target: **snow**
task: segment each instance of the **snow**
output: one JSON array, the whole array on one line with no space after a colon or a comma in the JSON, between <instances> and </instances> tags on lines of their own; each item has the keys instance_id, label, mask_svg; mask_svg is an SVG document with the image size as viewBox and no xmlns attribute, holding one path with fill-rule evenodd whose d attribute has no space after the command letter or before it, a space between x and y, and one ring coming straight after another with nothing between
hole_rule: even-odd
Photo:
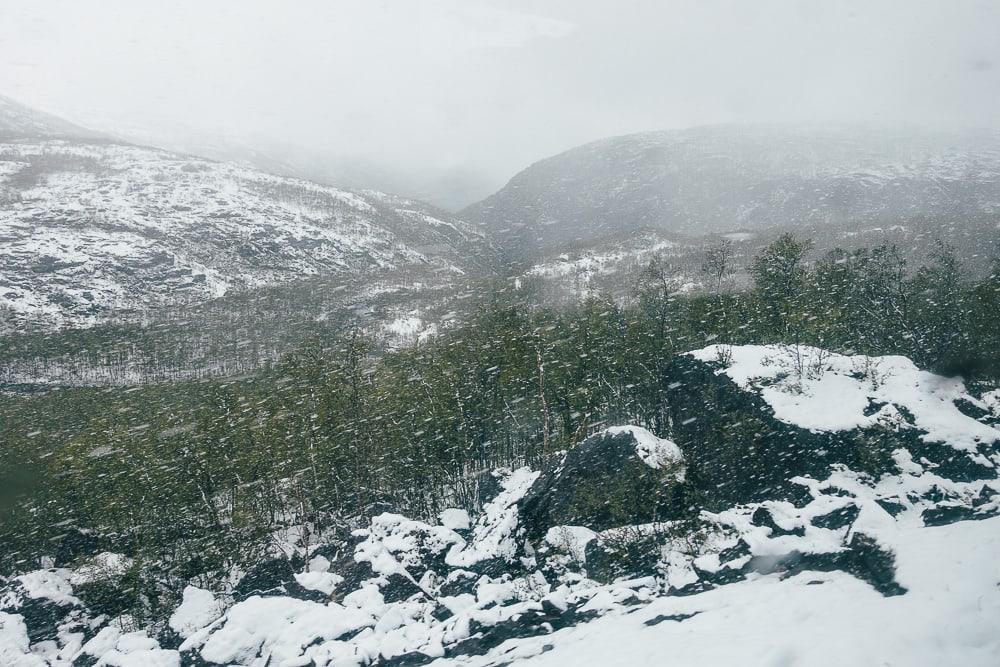
<instances>
[{"instance_id":1,"label":"snow","mask_svg":"<svg viewBox=\"0 0 1000 667\"><path fill-rule=\"evenodd\" d=\"M471 520L467 511L462 509L454 508L448 508L439 513L439 520L442 526L456 531L461 530L469 530L471 524Z\"/></svg>"},{"instance_id":2,"label":"snow","mask_svg":"<svg viewBox=\"0 0 1000 667\"><path fill-rule=\"evenodd\" d=\"M80 604L79 600L72 595L72 587L70 580L72 574L68 569L38 570L16 577L24 588L26 593L29 597L47 599L57 604Z\"/></svg>"},{"instance_id":3,"label":"snow","mask_svg":"<svg viewBox=\"0 0 1000 667\"><path fill-rule=\"evenodd\" d=\"M29 640L25 623L21 615L7 613L0 611L0 663L6 667L45 667L46 663L42 658L32 655L29 651Z\"/></svg>"},{"instance_id":4,"label":"snow","mask_svg":"<svg viewBox=\"0 0 1000 667\"><path fill-rule=\"evenodd\" d=\"M443 526L434 526L393 513L384 513L373 518L369 529L354 531L354 535L366 537L355 548L354 559L359 562L369 562L375 572L383 575L400 574L412 580L409 569L418 566L421 562L424 549L434 553L439 553L447 549L462 548L466 542L453 531Z\"/></svg>"},{"instance_id":5,"label":"snow","mask_svg":"<svg viewBox=\"0 0 1000 667\"><path fill-rule=\"evenodd\" d=\"M292 662L301 656L304 648L318 638L325 640L332 640L373 623L373 619L359 609L342 606L332 602L326 605L291 598L254 596L234 606L227 612L225 624L211 635L201 650L202 657L208 661L223 664L233 663L258 667L283 664L306 664L301 662Z\"/></svg>"},{"instance_id":6,"label":"snow","mask_svg":"<svg viewBox=\"0 0 1000 667\"><path fill-rule=\"evenodd\" d=\"M107 626L95 635L82 649L82 653L98 658L94 667L180 667L180 657L176 651L159 648L158 642L147 635L145 631L123 633L113 626Z\"/></svg>"},{"instance_id":7,"label":"snow","mask_svg":"<svg viewBox=\"0 0 1000 667\"><path fill-rule=\"evenodd\" d=\"M440 665L662 665L869 665L998 665L1000 654L1000 516L1000 479L956 481L940 476L938 468L901 447L891 453L896 469L876 477L833 464L824 478L792 477L805 493L794 503L776 499L702 512L698 534L673 530L686 522L666 522L617 527L598 533L582 525L549 528L536 553L522 538L517 505L540 475L528 468L499 472L502 490L472 522L468 512L453 507L438 514L439 526L387 512L375 517L365 529L356 530L355 561L370 563L375 575L352 590L336 590L343 580L326 557L314 555L296 579L301 585L342 599L325 603L282 597L252 597L225 609L212 592L189 586L168 624L184 639L181 650L193 650L212 663L247 665L367 665L419 650ZM892 397L877 412L900 428L917 428L958 447L970 460L985 458L967 445L997 430L960 414L955 404L960 399L991 409L996 393L970 396L961 383L918 371L900 357L848 357L788 346L709 347L690 354L711 363L745 390L759 392L780 417L798 425L827 418L827 429L866 426L865 406ZM181 654L163 649L145 632L122 632L120 622L107 625L79 650L83 635L62 627L59 641L29 646L22 618L0 613L0 665L63 665L78 654L97 657L98 665L178 667ZM660 561L637 578L603 583L588 578L586 551L595 540L605 546L651 536ZM544 622L534 627L543 635L508 640L481 656L445 654L480 629L551 612L552 608L600 616L554 632ZM94 581L87 568L127 564L125 557L105 552L80 568L38 570L17 579L26 595L74 603L72 583ZM683 475L684 458L677 444L636 426L613 426L604 433L631 435L639 458L652 467ZM853 551L860 542L894 560L896 588L859 570L827 571L831 558L844 556L869 565L870 552ZM957 506L978 520L927 528L926 510ZM403 576L426 593L393 602L384 586L389 575ZM803 553L816 560L801 561L817 570L774 572ZM852 510L842 523L816 520L838 510ZM492 559L507 560L511 568L474 567ZM818 415L819 397L827 401L834 416ZM447 565L461 570L438 570L442 554ZM445 583L460 584L447 596ZM892 516L882 504L897 506ZM913 424L899 418L912 413Z\"/></svg>"},{"instance_id":8,"label":"snow","mask_svg":"<svg viewBox=\"0 0 1000 667\"><path fill-rule=\"evenodd\" d=\"M519 525L516 503L525 495L540 473L524 467L511 472L502 482L502 490L492 501L484 506L482 514L476 521L469 544L463 547L453 547L446 557L447 564L456 567L467 567L484 560L495 558L513 559L517 549L516 538Z\"/></svg>"},{"instance_id":9,"label":"snow","mask_svg":"<svg viewBox=\"0 0 1000 667\"><path fill-rule=\"evenodd\" d=\"M962 413L955 404L959 399L984 407L983 403L968 393L960 379L943 377L918 369L909 359L899 356L842 355L807 346L761 345L730 346L714 345L688 353L703 362L722 364L717 373L726 375L743 389L757 392L768 404L780 421L815 431L839 431L870 427L880 423L907 429L901 408L913 416L913 427L926 432L921 436L924 441L946 443L958 450L975 452L980 443L988 444L1000 439L1000 431ZM882 406L870 415L864 413L872 404Z\"/></svg>"},{"instance_id":10,"label":"snow","mask_svg":"<svg viewBox=\"0 0 1000 667\"><path fill-rule=\"evenodd\" d=\"M182 602L171 616L168 622L169 626L183 638L187 638L199 630L206 627L224 614L224 607L212 592L189 585L183 591Z\"/></svg>"},{"instance_id":11,"label":"snow","mask_svg":"<svg viewBox=\"0 0 1000 667\"><path fill-rule=\"evenodd\" d=\"M543 539L545 543L568 554L578 563L584 563L586 559L586 546L599 535L596 532L584 526L554 526L547 531Z\"/></svg>"},{"instance_id":12,"label":"snow","mask_svg":"<svg viewBox=\"0 0 1000 667\"><path fill-rule=\"evenodd\" d=\"M630 433L636 442L636 453L645 464L654 469L671 468L680 468L676 474L678 481L683 481L684 473L682 467L684 460L683 453L678 445L669 439L659 438L646 429L636 426L619 426L607 428L605 432L614 435Z\"/></svg>"},{"instance_id":13,"label":"snow","mask_svg":"<svg viewBox=\"0 0 1000 667\"><path fill-rule=\"evenodd\" d=\"M118 578L126 574L133 564L133 560L122 554L110 552L103 552L94 556L85 564L75 569L70 577L69 582L74 586L104 580ZM92 456L93 452L87 455Z\"/></svg>"},{"instance_id":14,"label":"snow","mask_svg":"<svg viewBox=\"0 0 1000 667\"><path fill-rule=\"evenodd\" d=\"M334 573L326 572L306 572L295 574L296 581L305 588L321 592L329 596L333 593L338 585L343 582L343 577Z\"/></svg>"},{"instance_id":15,"label":"snow","mask_svg":"<svg viewBox=\"0 0 1000 667\"><path fill-rule=\"evenodd\" d=\"M1000 517L977 522L962 522L939 528L905 527L892 536L900 581L910 592L886 598L861 581L841 572L806 572L783 580L779 575L757 576L698 595L660 598L636 611L616 610L597 620L537 638L509 641L485 656L436 661L435 665L492 665L513 661L527 665L662 665L666 660L675 665L799 665L841 667L848 665L906 665L910 667L950 665L981 667L1000 665L1000 556ZM690 614L691 619L655 621L661 617Z\"/></svg>"},{"instance_id":16,"label":"snow","mask_svg":"<svg viewBox=\"0 0 1000 667\"><path fill-rule=\"evenodd\" d=\"M237 290L284 283L315 274L346 275L418 266L441 270L441 276L464 274L459 265L469 259L458 254L463 241L478 243L483 237L469 225L444 221L414 210L418 203L404 200L386 202L305 181L268 175L236 164L217 162L134 146L50 141L0 143L0 181L6 189L12 175L25 169L38 171L0 211L0 227L6 233L0 256L7 273L0 304L27 320L57 325L92 325L110 317L113 310L131 313L153 307L207 301Z\"/></svg>"}]
</instances>

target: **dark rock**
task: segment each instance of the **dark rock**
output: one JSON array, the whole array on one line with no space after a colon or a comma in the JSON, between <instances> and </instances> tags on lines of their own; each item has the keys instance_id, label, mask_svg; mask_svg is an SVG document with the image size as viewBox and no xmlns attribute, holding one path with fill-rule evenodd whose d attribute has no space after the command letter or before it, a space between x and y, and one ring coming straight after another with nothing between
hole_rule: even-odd
<instances>
[{"instance_id":1,"label":"dark rock","mask_svg":"<svg viewBox=\"0 0 1000 667\"><path fill-rule=\"evenodd\" d=\"M695 613L687 614L659 615L653 618L647 620L643 623L648 626L654 626L667 621L681 622L699 614L701 612L693 612Z\"/></svg>"},{"instance_id":2,"label":"dark rock","mask_svg":"<svg viewBox=\"0 0 1000 667\"><path fill-rule=\"evenodd\" d=\"M907 505L888 499L877 499L876 502L881 507L889 514L894 517L905 511Z\"/></svg>"},{"instance_id":3,"label":"dark rock","mask_svg":"<svg viewBox=\"0 0 1000 667\"><path fill-rule=\"evenodd\" d=\"M927 491L922 494L919 498L925 500L927 500L933 503L939 503L949 498L948 497L945 492L941 490L939 486L935 484Z\"/></svg>"},{"instance_id":4,"label":"dark rock","mask_svg":"<svg viewBox=\"0 0 1000 667\"><path fill-rule=\"evenodd\" d=\"M166 649L178 649L184 640L175 630L168 625L164 625L164 626L155 637L161 648Z\"/></svg>"},{"instance_id":5,"label":"dark rock","mask_svg":"<svg viewBox=\"0 0 1000 667\"><path fill-rule=\"evenodd\" d=\"M672 436L684 452L688 465L688 477L697 488L705 493L711 507L719 509L739 503L778 499L787 494L801 494L801 487L787 481L798 474L823 479L830 463L836 462L836 453L824 437L779 421L773 417L773 411L757 394L742 390L725 375L715 375L716 365L701 362L685 354L674 358L668 368L665 381L668 407L673 428Z\"/></svg>"},{"instance_id":6,"label":"dark rock","mask_svg":"<svg viewBox=\"0 0 1000 667\"><path fill-rule=\"evenodd\" d=\"M832 432L814 432L779 421L768 404L756 392L743 390L725 375L715 375L720 364L703 362L687 355L679 355L672 360L665 373L664 384L672 427L671 436L684 452L688 465L688 480L703 494L710 509L722 509L733 504L785 499L800 503L802 490L790 480L799 475L821 480L828 475L830 464L840 464L874 477L899 472L891 453L900 448L910 451L915 460L927 459L937 473L956 482L995 478L996 470L943 443L923 442L924 432L917 428L895 429L880 425L867 428ZM978 452L984 456L996 450L997 443L982 443ZM899 409L904 418L913 418L903 409Z\"/></svg>"},{"instance_id":7,"label":"dark rock","mask_svg":"<svg viewBox=\"0 0 1000 667\"><path fill-rule=\"evenodd\" d=\"M939 526L976 518L976 511L974 508L962 505L939 505L939 506L927 509L923 511L921 517L925 526Z\"/></svg>"},{"instance_id":8,"label":"dark rock","mask_svg":"<svg viewBox=\"0 0 1000 667\"><path fill-rule=\"evenodd\" d=\"M480 506L484 505L494 499L502 490L501 477L493 471L484 471L475 477L475 483L477 491L476 495Z\"/></svg>"},{"instance_id":9,"label":"dark rock","mask_svg":"<svg viewBox=\"0 0 1000 667\"><path fill-rule=\"evenodd\" d=\"M944 443L930 443L919 441L908 446L914 459L918 461L925 458L933 464L935 473L950 480L960 482L969 482L995 478L997 473L995 468L984 465L970 457L968 453L958 450ZM987 457L996 451L996 443L980 444L978 453Z\"/></svg>"},{"instance_id":10,"label":"dark rock","mask_svg":"<svg viewBox=\"0 0 1000 667\"><path fill-rule=\"evenodd\" d=\"M341 557L341 559L331 564L331 571L343 577L344 581L338 585L335 594L339 600L345 595L358 589L363 582L376 576L368 561L355 561L352 552Z\"/></svg>"},{"instance_id":11,"label":"dark rock","mask_svg":"<svg viewBox=\"0 0 1000 667\"><path fill-rule=\"evenodd\" d=\"M768 557L754 557L744 568L745 573L758 572L765 574L780 572L790 576L806 571L844 571L868 583L885 596L901 595L907 591L895 581L894 557L892 553L881 549L875 540L863 534L856 534L848 544L845 551L830 553L812 553L792 552L780 558Z\"/></svg>"},{"instance_id":12,"label":"dark rock","mask_svg":"<svg viewBox=\"0 0 1000 667\"><path fill-rule=\"evenodd\" d=\"M984 485L981 490L976 499L973 500L973 506L978 507L985 504L998 495L998 492L991 487L986 485Z\"/></svg>"},{"instance_id":13,"label":"dark rock","mask_svg":"<svg viewBox=\"0 0 1000 667\"><path fill-rule=\"evenodd\" d=\"M397 602L409 599L415 595L423 595L422 589L418 586L409 578L399 573L393 573L387 576L387 581L379 585L379 587L384 599L388 603Z\"/></svg>"},{"instance_id":14,"label":"dark rock","mask_svg":"<svg viewBox=\"0 0 1000 667\"><path fill-rule=\"evenodd\" d=\"M180 652L180 663L181 667L214 667L216 663L211 663L207 661L195 650L193 650Z\"/></svg>"},{"instance_id":15,"label":"dark rock","mask_svg":"<svg viewBox=\"0 0 1000 667\"><path fill-rule=\"evenodd\" d=\"M436 659L418 651L414 651L389 658L381 658L373 664L382 667L412 667L429 664Z\"/></svg>"},{"instance_id":16,"label":"dark rock","mask_svg":"<svg viewBox=\"0 0 1000 667\"><path fill-rule=\"evenodd\" d=\"M318 591L307 589L295 580L295 573L289 560L283 559L270 559L261 562L250 570L239 582L234 589L233 596L234 601L239 602L247 599L252 596L257 595L264 597L273 596L286 596L298 599L324 602L329 599L326 595Z\"/></svg>"},{"instance_id":17,"label":"dark rock","mask_svg":"<svg viewBox=\"0 0 1000 667\"><path fill-rule=\"evenodd\" d=\"M657 567L660 556L660 543L656 536L643 534L630 539L627 535L612 543L599 539L592 540L585 548L585 567L589 577L600 582L609 583L619 578L632 578L657 574Z\"/></svg>"},{"instance_id":18,"label":"dark rock","mask_svg":"<svg viewBox=\"0 0 1000 667\"><path fill-rule=\"evenodd\" d=\"M15 595L13 604L2 606L0 610L15 614L20 614L23 618L29 639L32 644L42 641L57 639L59 626L72 620L83 611L80 607L69 604L59 604L47 598L33 598L23 594Z\"/></svg>"},{"instance_id":19,"label":"dark rock","mask_svg":"<svg viewBox=\"0 0 1000 667\"><path fill-rule=\"evenodd\" d=\"M856 504L852 503L820 516L814 517L811 521L812 525L822 528L833 529L838 529L853 524L861 510Z\"/></svg>"},{"instance_id":20,"label":"dark rock","mask_svg":"<svg viewBox=\"0 0 1000 667\"><path fill-rule=\"evenodd\" d=\"M615 434L600 433L590 437L569 451L561 463L543 472L518 504L519 516L527 539L540 540L550 527L562 525L582 525L597 531L619 526L639 524L680 517L688 508L684 485L673 483L670 471L654 469L645 464L636 454L636 440L629 431Z\"/></svg>"},{"instance_id":21,"label":"dark rock","mask_svg":"<svg viewBox=\"0 0 1000 667\"><path fill-rule=\"evenodd\" d=\"M439 604L435 608L431 613L434 618L439 621L443 621L454 616L453 612L444 605Z\"/></svg>"},{"instance_id":22,"label":"dark rock","mask_svg":"<svg viewBox=\"0 0 1000 667\"><path fill-rule=\"evenodd\" d=\"M766 527L770 529L772 537L786 535L804 536L805 530L803 526L798 526L790 530L783 529L776 523L770 511L764 507L758 507L753 513L751 517L751 523L756 526L761 527Z\"/></svg>"},{"instance_id":23,"label":"dark rock","mask_svg":"<svg viewBox=\"0 0 1000 667\"><path fill-rule=\"evenodd\" d=\"M516 562L510 562L503 558L485 558L467 566L468 570L474 573L478 576L487 576L493 578L498 578L505 574L509 574L513 575L519 573L524 569Z\"/></svg>"},{"instance_id":24,"label":"dark rock","mask_svg":"<svg viewBox=\"0 0 1000 667\"><path fill-rule=\"evenodd\" d=\"M452 572L444 583L440 586L439 595L449 597L464 594L474 594L479 580L479 575L470 571L462 570L457 570Z\"/></svg>"},{"instance_id":25,"label":"dark rock","mask_svg":"<svg viewBox=\"0 0 1000 667\"><path fill-rule=\"evenodd\" d=\"M95 555L104 550L102 539L93 531L87 531L75 528L71 528L60 540L55 555L55 567L65 567L80 558Z\"/></svg>"},{"instance_id":26,"label":"dark rock","mask_svg":"<svg viewBox=\"0 0 1000 667\"><path fill-rule=\"evenodd\" d=\"M848 544L848 550L841 555L840 564L845 571L867 582L885 596L893 596L905 593L906 589L895 581L894 555L890 552L882 549L875 539L863 534L856 533Z\"/></svg>"},{"instance_id":27,"label":"dark rock","mask_svg":"<svg viewBox=\"0 0 1000 667\"><path fill-rule=\"evenodd\" d=\"M73 659L72 664L73 667L93 667L98 663L99 658L88 653L81 653Z\"/></svg>"},{"instance_id":28,"label":"dark rock","mask_svg":"<svg viewBox=\"0 0 1000 667\"><path fill-rule=\"evenodd\" d=\"M472 636L446 649L446 657L465 655L482 655L509 639L531 637L550 633L556 630L590 620L597 617L597 613L592 611L582 612L576 607L570 607L563 611L554 605L544 605L541 610L531 610L525 613L492 625L485 625L474 620L469 624Z\"/></svg>"},{"instance_id":29,"label":"dark rock","mask_svg":"<svg viewBox=\"0 0 1000 667\"><path fill-rule=\"evenodd\" d=\"M789 501L797 508L803 508L814 500L814 498L808 487L796 484L785 491L782 495L782 499Z\"/></svg>"},{"instance_id":30,"label":"dark rock","mask_svg":"<svg viewBox=\"0 0 1000 667\"><path fill-rule=\"evenodd\" d=\"M268 596L285 595L285 585L295 581L293 568L287 559L270 559L261 562L250 569L238 583L233 592L233 599L237 602L245 600L253 595Z\"/></svg>"},{"instance_id":31,"label":"dark rock","mask_svg":"<svg viewBox=\"0 0 1000 667\"><path fill-rule=\"evenodd\" d=\"M746 573L744 568L722 567L716 570L712 571L703 570L696 565L692 565L693 570L698 577L701 583L708 584L712 587L724 585L740 581L746 577Z\"/></svg>"},{"instance_id":32,"label":"dark rock","mask_svg":"<svg viewBox=\"0 0 1000 667\"><path fill-rule=\"evenodd\" d=\"M736 545L725 549L719 552L719 559L720 563L724 564L751 554L750 546L746 541L740 538Z\"/></svg>"},{"instance_id":33,"label":"dark rock","mask_svg":"<svg viewBox=\"0 0 1000 667\"><path fill-rule=\"evenodd\" d=\"M1000 515L1000 505L986 508L987 500L971 506L956 504L941 505L924 510L922 517L925 526L940 526L966 520L981 520Z\"/></svg>"}]
</instances>

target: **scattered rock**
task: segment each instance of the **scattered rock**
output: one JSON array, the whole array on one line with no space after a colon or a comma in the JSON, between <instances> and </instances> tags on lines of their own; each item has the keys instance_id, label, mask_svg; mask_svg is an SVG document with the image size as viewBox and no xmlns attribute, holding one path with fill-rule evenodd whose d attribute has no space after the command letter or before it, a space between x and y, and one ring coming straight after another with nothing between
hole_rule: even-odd
<instances>
[{"instance_id":1,"label":"scattered rock","mask_svg":"<svg viewBox=\"0 0 1000 667\"><path fill-rule=\"evenodd\" d=\"M860 508L854 503L849 504L823 515L815 517L811 520L812 525L822 528L833 529L839 529L852 524L856 519L860 512Z\"/></svg>"},{"instance_id":2,"label":"scattered rock","mask_svg":"<svg viewBox=\"0 0 1000 667\"><path fill-rule=\"evenodd\" d=\"M701 612L695 612L690 614L657 615L656 617L647 620L643 623L648 626L654 626L667 621L681 622L699 614Z\"/></svg>"}]
</instances>

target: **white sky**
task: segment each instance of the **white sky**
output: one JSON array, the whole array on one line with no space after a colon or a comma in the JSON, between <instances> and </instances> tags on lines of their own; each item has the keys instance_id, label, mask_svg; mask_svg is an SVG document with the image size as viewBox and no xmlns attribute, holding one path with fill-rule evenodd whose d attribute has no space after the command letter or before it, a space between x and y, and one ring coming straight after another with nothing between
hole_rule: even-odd
<instances>
[{"instance_id":1,"label":"white sky","mask_svg":"<svg viewBox=\"0 0 1000 667\"><path fill-rule=\"evenodd\" d=\"M287 156L299 152L331 159L361 159L429 181L462 173L490 191L532 161L589 140L613 134L720 122L847 120L996 126L1000 117L1000 2L955 0L537 0L0 0L0 93L99 129L126 130L159 142L213 142L255 145Z\"/></svg>"}]
</instances>

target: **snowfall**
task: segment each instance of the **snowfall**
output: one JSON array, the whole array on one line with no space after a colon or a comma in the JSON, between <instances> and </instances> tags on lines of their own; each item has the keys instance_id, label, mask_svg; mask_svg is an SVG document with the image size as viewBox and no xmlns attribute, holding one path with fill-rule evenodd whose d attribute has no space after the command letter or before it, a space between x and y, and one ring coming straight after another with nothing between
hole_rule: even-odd
<instances>
[{"instance_id":1,"label":"snowfall","mask_svg":"<svg viewBox=\"0 0 1000 667\"><path fill-rule=\"evenodd\" d=\"M897 471L875 478L835 465L826 479L794 478L811 499L799 505L777 500L738 506L702 517L718 530L696 556L664 548L662 576L601 583L570 571L546 578L540 568L518 576L480 574L468 593L445 594L441 577L428 570L419 576L421 554L440 553L454 574L493 558L520 558L517 504L541 474L526 468L506 472L500 493L475 517L455 508L442 513L435 525L384 513L359 532L353 560L370 564L374 578L333 602L256 596L228 606L210 592L189 586L168 625L184 639L178 651L163 649L143 631L123 632L110 623L88 641L65 630L57 640L30 645L23 617L0 611L0 664L12 667L69 665L82 655L98 665L179 667L185 650L213 663L276 667L384 664L409 664L401 658L419 654L433 665L680 665L829 666L861 665L997 667L1000 663L1000 480L954 481L937 474L933 465L900 448L893 453ZM781 421L815 431L851 430L874 422L921 430L925 439L944 442L989 468L1000 466L1000 454L981 452L1000 438L1000 391L972 395L962 382L925 373L903 357L867 358L785 346L711 346L688 354L713 366L743 390L760 394ZM881 589L845 571L775 568L791 554L838 554L858 535L895 557L893 581ZM448 649L475 636L475 628L527 617L547 609L580 612L580 622L531 636L511 638L474 655ZM81 573L51 568L22 575L18 582L29 597L73 603L73 576ZM649 467L681 463L682 448L637 426L610 429L633 435L637 456ZM603 536L581 525L550 530L535 556L561 549L567 561L582 560L587 543ZM296 579L304 587L330 594L344 581L320 555ZM409 580L421 593L388 603L378 582L394 575ZM976 507L974 519L928 526L927 510ZM692 590L701 573L733 572L754 563L749 574L720 585ZM816 520L849 508L856 512L846 525L832 527ZM975 405L992 417L977 421L955 407L959 400ZM740 541L750 553L724 561L721 555ZM774 519L772 528L751 519L762 508ZM877 414L864 414L872 402L883 406ZM440 606L449 610L444 619L432 613ZM912 415L912 425L895 415Z\"/></svg>"}]
</instances>

